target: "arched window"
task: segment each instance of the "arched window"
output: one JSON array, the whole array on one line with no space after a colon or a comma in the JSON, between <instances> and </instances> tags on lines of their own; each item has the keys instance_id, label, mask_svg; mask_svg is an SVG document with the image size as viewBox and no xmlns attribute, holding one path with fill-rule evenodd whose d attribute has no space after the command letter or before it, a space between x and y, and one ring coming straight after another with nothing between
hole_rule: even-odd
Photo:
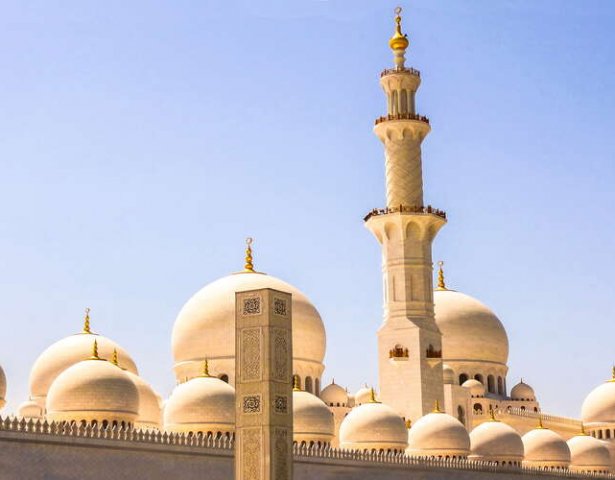
<instances>
[{"instance_id":1,"label":"arched window","mask_svg":"<svg viewBox=\"0 0 615 480\"><path fill-rule=\"evenodd\" d=\"M310 392L308 393L313 393L312 384L312 378L309 376L308 375L305 379L305 391Z\"/></svg>"},{"instance_id":2,"label":"arched window","mask_svg":"<svg viewBox=\"0 0 615 480\"><path fill-rule=\"evenodd\" d=\"M611 438L611 434L610 430L606 430L605 433L605 437L606 439L610 439Z\"/></svg>"},{"instance_id":3,"label":"arched window","mask_svg":"<svg viewBox=\"0 0 615 480\"><path fill-rule=\"evenodd\" d=\"M319 396L320 394L320 380L319 378L315 378L314 381L314 392L316 396Z\"/></svg>"},{"instance_id":4,"label":"arched window","mask_svg":"<svg viewBox=\"0 0 615 480\"><path fill-rule=\"evenodd\" d=\"M476 414L482 415L483 411L483 408L481 404L479 403L475 403L473 407L473 409Z\"/></svg>"},{"instance_id":5,"label":"arched window","mask_svg":"<svg viewBox=\"0 0 615 480\"><path fill-rule=\"evenodd\" d=\"M459 385L461 385L466 381L470 378L469 377L467 374L463 373L459 375Z\"/></svg>"},{"instance_id":6,"label":"arched window","mask_svg":"<svg viewBox=\"0 0 615 480\"><path fill-rule=\"evenodd\" d=\"M400 112L403 113L407 113L408 111L408 104L407 91L403 88L400 93Z\"/></svg>"},{"instance_id":7,"label":"arched window","mask_svg":"<svg viewBox=\"0 0 615 480\"><path fill-rule=\"evenodd\" d=\"M525 411L526 409L526 407L525 406L521 406L520 409L520 410Z\"/></svg>"},{"instance_id":8,"label":"arched window","mask_svg":"<svg viewBox=\"0 0 615 480\"><path fill-rule=\"evenodd\" d=\"M394 115L398 113L399 112L398 107L398 92L395 90L393 90L392 95L392 112L390 112Z\"/></svg>"},{"instance_id":9,"label":"arched window","mask_svg":"<svg viewBox=\"0 0 615 480\"><path fill-rule=\"evenodd\" d=\"M462 406L458 406L457 411L458 419L465 427L465 415L464 410Z\"/></svg>"},{"instance_id":10,"label":"arched window","mask_svg":"<svg viewBox=\"0 0 615 480\"><path fill-rule=\"evenodd\" d=\"M221 374L219 377L219 379L227 383L229 382L229 378L227 374Z\"/></svg>"},{"instance_id":11,"label":"arched window","mask_svg":"<svg viewBox=\"0 0 615 480\"><path fill-rule=\"evenodd\" d=\"M495 387L495 379L493 375L488 375L487 380L488 385L487 385L489 394L490 393L494 393L496 392Z\"/></svg>"},{"instance_id":12,"label":"arched window","mask_svg":"<svg viewBox=\"0 0 615 480\"><path fill-rule=\"evenodd\" d=\"M474 379L482 383L483 385L484 383L483 376L480 374L476 374L474 377Z\"/></svg>"},{"instance_id":13,"label":"arched window","mask_svg":"<svg viewBox=\"0 0 615 480\"><path fill-rule=\"evenodd\" d=\"M602 430L599 430L598 433L598 438L601 439L603 438L603 434Z\"/></svg>"},{"instance_id":14,"label":"arched window","mask_svg":"<svg viewBox=\"0 0 615 480\"><path fill-rule=\"evenodd\" d=\"M501 376L498 376L497 382L498 388L498 394L503 396L505 395L503 381Z\"/></svg>"}]
</instances>

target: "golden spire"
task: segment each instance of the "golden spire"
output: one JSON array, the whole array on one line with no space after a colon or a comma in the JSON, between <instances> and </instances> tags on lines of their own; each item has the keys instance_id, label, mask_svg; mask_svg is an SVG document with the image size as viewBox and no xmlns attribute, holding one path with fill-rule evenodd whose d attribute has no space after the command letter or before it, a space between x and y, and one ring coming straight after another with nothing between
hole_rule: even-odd
<instances>
[{"instance_id":1,"label":"golden spire","mask_svg":"<svg viewBox=\"0 0 615 480\"><path fill-rule=\"evenodd\" d=\"M369 403L380 403L376 398L375 392L373 387L371 388L370 389L370 396Z\"/></svg>"},{"instance_id":2,"label":"golden spire","mask_svg":"<svg viewBox=\"0 0 615 480\"><path fill-rule=\"evenodd\" d=\"M245 272L255 273L255 271L253 265L252 248L251 246L253 242L253 238L249 236L246 240L245 260L244 271Z\"/></svg>"},{"instance_id":3,"label":"golden spire","mask_svg":"<svg viewBox=\"0 0 615 480\"><path fill-rule=\"evenodd\" d=\"M610 380L607 381L611 382L615 382L615 363L612 367L612 376Z\"/></svg>"},{"instance_id":4,"label":"golden spire","mask_svg":"<svg viewBox=\"0 0 615 480\"><path fill-rule=\"evenodd\" d=\"M101 360L101 358L99 357L97 340L94 340L91 357L88 359L95 360Z\"/></svg>"},{"instance_id":5,"label":"golden spire","mask_svg":"<svg viewBox=\"0 0 615 480\"><path fill-rule=\"evenodd\" d=\"M85 310L84 325L82 332L83 333L87 334L91 334L92 333L90 327L90 316L89 314L91 309L88 306Z\"/></svg>"},{"instance_id":6,"label":"golden spire","mask_svg":"<svg viewBox=\"0 0 615 480\"><path fill-rule=\"evenodd\" d=\"M496 422L498 421L495 416L495 412L492 406L490 406L489 409L490 421L494 421Z\"/></svg>"},{"instance_id":7,"label":"golden spire","mask_svg":"<svg viewBox=\"0 0 615 480\"><path fill-rule=\"evenodd\" d=\"M543 429L545 428L542 421L542 415L539 414L538 417L538 426L535 428L539 429Z\"/></svg>"},{"instance_id":8,"label":"golden spire","mask_svg":"<svg viewBox=\"0 0 615 480\"><path fill-rule=\"evenodd\" d=\"M402 7L397 7L395 10L395 20L396 26L394 35L390 38L389 43L390 48L394 51L400 50L405 51L409 44L406 34L402 33L401 24L401 20L402 20L400 15L402 11Z\"/></svg>"},{"instance_id":9,"label":"golden spire","mask_svg":"<svg viewBox=\"0 0 615 480\"><path fill-rule=\"evenodd\" d=\"M293 378L293 391L301 391L301 389L299 383L299 377L298 375L294 375Z\"/></svg>"},{"instance_id":10,"label":"golden spire","mask_svg":"<svg viewBox=\"0 0 615 480\"><path fill-rule=\"evenodd\" d=\"M112 362L114 365L119 367L118 353L116 348L114 348L112 358L111 364Z\"/></svg>"},{"instance_id":11,"label":"golden spire","mask_svg":"<svg viewBox=\"0 0 615 480\"><path fill-rule=\"evenodd\" d=\"M445 283L444 273L443 268L444 262L442 261L438 261L439 270L438 271L438 285L436 289L436 290L440 291L447 290Z\"/></svg>"},{"instance_id":12,"label":"golden spire","mask_svg":"<svg viewBox=\"0 0 615 480\"><path fill-rule=\"evenodd\" d=\"M406 429L410 429L412 426L412 421L409 419L408 418L405 422Z\"/></svg>"},{"instance_id":13,"label":"golden spire","mask_svg":"<svg viewBox=\"0 0 615 480\"><path fill-rule=\"evenodd\" d=\"M432 412L433 413L443 413L443 412L440 408L439 400L436 399L435 401L434 408Z\"/></svg>"},{"instance_id":14,"label":"golden spire","mask_svg":"<svg viewBox=\"0 0 615 480\"><path fill-rule=\"evenodd\" d=\"M209 372L208 360L206 357L203 364L203 370L201 376L204 377L211 377L210 373Z\"/></svg>"}]
</instances>

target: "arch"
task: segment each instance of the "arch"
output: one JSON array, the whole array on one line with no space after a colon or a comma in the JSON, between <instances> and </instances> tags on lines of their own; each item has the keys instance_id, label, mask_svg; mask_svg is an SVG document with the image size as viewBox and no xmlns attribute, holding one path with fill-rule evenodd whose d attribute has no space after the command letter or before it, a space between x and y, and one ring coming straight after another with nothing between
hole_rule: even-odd
<instances>
[{"instance_id":1,"label":"arch","mask_svg":"<svg viewBox=\"0 0 615 480\"><path fill-rule=\"evenodd\" d=\"M474 377L474 379L478 381L482 384L484 385L484 379L482 374L475 374Z\"/></svg>"},{"instance_id":2,"label":"arch","mask_svg":"<svg viewBox=\"0 0 615 480\"><path fill-rule=\"evenodd\" d=\"M526 407L525 406L521 406L520 409L521 411L525 411L526 409Z\"/></svg>"},{"instance_id":3,"label":"arch","mask_svg":"<svg viewBox=\"0 0 615 480\"><path fill-rule=\"evenodd\" d=\"M226 383L229 383L229 376L226 374L221 374L218 378Z\"/></svg>"},{"instance_id":4,"label":"arch","mask_svg":"<svg viewBox=\"0 0 615 480\"><path fill-rule=\"evenodd\" d=\"M482 415L483 411L483 408L481 404L480 403L476 403L473 405L473 409L476 414Z\"/></svg>"},{"instance_id":5,"label":"arch","mask_svg":"<svg viewBox=\"0 0 615 480\"><path fill-rule=\"evenodd\" d=\"M495 381L495 377L494 376L490 374L487 378L487 388L489 393L496 393Z\"/></svg>"},{"instance_id":6,"label":"arch","mask_svg":"<svg viewBox=\"0 0 615 480\"><path fill-rule=\"evenodd\" d=\"M460 404L457 408L457 417L460 422L465 426L465 414L464 409Z\"/></svg>"},{"instance_id":7,"label":"arch","mask_svg":"<svg viewBox=\"0 0 615 480\"><path fill-rule=\"evenodd\" d=\"M611 432L610 430L606 430L605 433L605 437L606 439L610 439L611 437Z\"/></svg>"},{"instance_id":8,"label":"arch","mask_svg":"<svg viewBox=\"0 0 615 480\"><path fill-rule=\"evenodd\" d=\"M314 381L314 392L316 396L319 396L320 394L320 380L319 378L315 378Z\"/></svg>"},{"instance_id":9,"label":"arch","mask_svg":"<svg viewBox=\"0 0 615 480\"><path fill-rule=\"evenodd\" d=\"M463 373L459 375L459 385L461 385L466 381L470 378L469 377L468 374L464 373Z\"/></svg>"},{"instance_id":10,"label":"arch","mask_svg":"<svg viewBox=\"0 0 615 480\"><path fill-rule=\"evenodd\" d=\"M407 91L403 88L400 92L400 113L407 113L408 111L408 98Z\"/></svg>"},{"instance_id":11,"label":"arch","mask_svg":"<svg viewBox=\"0 0 615 480\"><path fill-rule=\"evenodd\" d=\"M393 90L392 93L392 112L390 112L394 115L398 113L399 113L398 106L398 94L397 90Z\"/></svg>"},{"instance_id":12,"label":"arch","mask_svg":"<svg viewBox=\"0 0 615 480\"><path fill-rule=\"evenodd\" d=\"M505 395L502 377L500 376L498 376L497 381L498 394L502 396L504 396Z\"/></svg>"},{"instance_id":13,"label":"arch","mask_svg":"<svg viewBox=\"0 0 615 480\"><path fill-rule=\"evenodd\" d=\"M603 432L602 430L598 430L598 439L603 439Z\"/></svg>"},{"instance_id":14,"label":"arch","mask_svg":"<svg viewBox=\"0 0 615 480\"><path fill-rule=\"evenodd\" d=\"M312 379L310 376L306 376L308 377L305 377L305 391L310 392L308 393L313 393L313 388Z\"/></svg>"}]
</instances>

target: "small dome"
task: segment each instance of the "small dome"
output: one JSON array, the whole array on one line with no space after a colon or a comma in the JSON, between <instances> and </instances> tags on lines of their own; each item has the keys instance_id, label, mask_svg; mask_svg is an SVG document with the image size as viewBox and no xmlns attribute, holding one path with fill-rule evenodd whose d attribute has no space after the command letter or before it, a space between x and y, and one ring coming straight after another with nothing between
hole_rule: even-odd
<instances>
[{"instance_id":1,"label":"small dome","mask_svg":"<svg viewBox=\"0 0 615 480\"><path fill-rule=\"evenodd\" d=\"M442 345L443 359L447 364L449 360L462 361L482 361L493 362L505 365L508 359L509 348L507 335L503 325L496 315L486 306L477 300L465 294L451 290L443 289L434 291L434 307L436 323L442 334Z\"/></svg>"},{"instance_id":2,"label":"small dome","mask_svg":"<svg viewBox=\"0 0 615 480\"><path fill-rule=\"evenodd\" d=\"M439 411L435 411L418 419L410 429L408 435L408 447L406 451L406 455L417 457L427 457L431 458L436 457L466 457L470 452L470 439L467 431L462 423L455 418L445 413Z\"/></svg>"},{"instance_id":3,"label":"small dome","mask_svg":"<svg viewBox=\"0 0 615 480\"><path fill-rule=\"evenodd\" d=\"M39 404L31 399L29 399L24 402L18 407L18 416L28 419L43 419L43 409L39 405Z\"/></svg>"},{"instance_id":4,"label":"small dome","mask_svg":"<svg viewBox=\"0 0 615 480\"><path fill-rule=\"evenodd\" d=\"M224 277L207 285L195 294L183 307L179 313L173 327L172 338L172 349L175 362L174 369L176 377L179 381L198 374L206 351L213 368L234 378L235 338L235 292L255 289L270 288L292 294L292 326L293 372L303 377L310 376L318 378L324 368L322 364L325 355L326 343L325 329L321 318L315 307L303 293L293 286L272 276L259 273L242 272Z\"/></svg>"},{"instance_id":5,"label":"small dome","mask_svg":"<svg viewBox=\"0 0 615 480\"><path fill-rule=\"evenodd\" d=\"M199 376L191 379L175 388L164 406L164 429L173 432L193 432L230 433L234 431L235 421L235 391L233 387L225 382L215 377L207 376Z\"/></svg>"},{"instance_id":6,"label":"small dome","mask_svg":"<svg viewBox=\"0 0 615 480\"><path fill-rule=\"evenodd\" d=\"M596 423L615 423L615 378L603 383L590 392L583 402L581 416L583 422L587 424Z\"/></svg>"},{"instance_id":7,"label":"small dome","mask_svg":"<svg viewBox=\"0 0 615 480\"><path fill-rule=\"evenodd\" d=\"M403 418L396 413L392 408L384 404L376 402L369 402L353 408L341 423L339 433L341 449L349 450L403 451L407 445L407 431Z\"/></svg>"},{"instance_id":8,"label":"small dome","mask_svg":"<svg viewBox=\"0 0 615 480\"><path fill-rule=\"evenodd\" d=\"M536 399L534 391L531 386L525 383L522 380L511 389L510 396L512 400L521 401L535 401Z\"/></svg>"},{"instance_id":9,"label":"small dome","mask_svg":"<svg viewBox=\"0 0 615 480\"><path fill-rule=\"evenodd\" d=\"M577 472L608 472L611 467L611 462L609 450L602 441L587 435L583 434L570 438L567 443L570 450L571 457L570 470Z\"/></svg>"},{"instance_id":10,"label":"small dome","mask_svg":"<svg viewBox=\"0 0 615 480\"><path fill-rule=\"evenodd\" d=\"M520 465L524 456L524 446L520 435L514 428L500 421L488 421L481 424L474 428L470 434L471 454L468 458L474 460L493 462L512 462Z\"/></svg>"},{"instance_id":11,"label":"small dome","mask_svg":"<svg viewBox=\"0 0 615 480\"><path fill-rule=\"evenodd\" d=\"M100 358L111 358L115 349L122 359L122 366L133 373L138 374L137 368L133 360L123 348L113 341L101 335L90 333L79 333L62 339L48 347L36 360L31 370L30 377L30 392L33 399L43 406L50 386L59 374L71 366L90 356L93 341L97 341Z\"/></svg>"},{"instance_id":12,"label":"small dome","mask_svg":"<svg viewBox=\"0 0 615 480\"><path fill-rule=\"evenodd\" d=\"M463 382L462 386L470 391L471 397L484 397L485 392L485 388L483 384L479 381L474 379L470 379Z\"/></svg>"},{"instance_id":13,"label":"small dome","mask_svg":"<svg viewBox=\"0 0 615 480\"><path fill-rule=\"evenodd\" d=\"M2 409L6 403L6 399L5 399L7 387L7 383L6 376L3 369L0 366L0 409Z\"/></svg>"},{"instance_id":14,"label":"small dome","mask_svg":"<svg viewBox=\"0 0 615 480\"><path fill-rule=\"evenodd\" d=\"M134 383L123 370L107 361L95 358L81 361L69 367L57 376L49 389L46 401L47 418L51 421L84 421L88 423L95 421L103 425L123 422L131 424L137 419L139 408L139 393Z\"/></svg>"},{"instance_id":15,"label":"small dome","mask_svg":"<svg viewBox=\"0 0 615 480\"><path fill-rule=\"evenodd\" d=\"M354 405L359 406L366 403L369 403L371 400L372 389L366 385L360 388L354 395Z\"/></svg>"},{"instance_id":16,"label":"small dome","mask_svg":"<svg viewBox=\"0 0 615 480\"><path fill-rule=\"evenodd\" d=\"M333 414L322 400L308 392L297 390L293 390L293 440L298 443L306 442L306 444L315 443L330 444L334 436L335 432L334 419Z\"/></svg>"},{"instance_id":17,"label":"small dome","mask_svg":"<svg viewBox=\"0 0 615 480\"><path fill-rule=\"evenodd\" d=\"M338 385L333 382L323 389L320 394L320 397L324 403L330 406L341 406L346 407L348 404L348 394L345 389Z\"/></svg>"},{"instance_id":18,"label":"small dome","mask_svg":"<svg viewBox=\"0 0 615 480\"><path fill-rule=\"evenodd\" d=\"M523 465L534 467L543 467L568 468L571 459L570 450L566 442L556 433L549 429L540 427L527 432L522 438L524 449L524 460Z\"/></svg>"},{"instance_id":19,"label":"small dome","mask_svg":"<svg viewBox=\"0 0 615 480\"><path fill-rule=\"evenodd\" d=\"M159 396L146 381L139 376L128 371L126 373L136 386L139 394L139 404L138 417L135 423L135 427L146 429L160 429L162 421L162 411Z\"/></svg>"},{"instance_id":20,"label":"small dome","mask_svg":"<svg viewBox=\"0 0 615 480\"><path fill-rule=\"evenodd\" d=\"M449 366L448 365L444 364L442 368L443 368L443 380L444 384L454 384L455 382L455 374L453 369Z\"/></svg>"}]
</instances>

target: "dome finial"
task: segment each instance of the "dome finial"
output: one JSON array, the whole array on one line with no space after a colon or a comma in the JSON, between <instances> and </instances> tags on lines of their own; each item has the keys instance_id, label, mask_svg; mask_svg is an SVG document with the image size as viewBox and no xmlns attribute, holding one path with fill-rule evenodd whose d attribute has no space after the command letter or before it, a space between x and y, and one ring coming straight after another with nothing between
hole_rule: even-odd
<instances>
[{"instance_id":1,"label":"dome finial","mask_svg":"<svg viewBox=\"0 0 615 480\"><path fill-rule=\"evenodd\" d=\"M113 352L112 359L111 363L119 367L118 353L116 348L114 348Z\"/></svg>"},{"instance_id":2,"label":"dome finial","mask_svg":"<svg viewBox=\"0 0 615 480\"><path fill-rule=\"evenodd\" d=\"M410 429L412 426L412 421L409 419L408 418L405 422L406 429Z\"/></svg>"},{"instance_id":3,"label":"dome finial","mask_svg":"<svg viewBox=\"0 0 615 480\"><path fill-rule=\"evenodd\" d=\"M489 409L490 421L494 421L496 422L498 421L495 416L495 412L493 408L494 407L490 405Z\"/></svg>"},{"instance_id":4,"label":"dome finial","mask_svg":"<svg viewBox=\"0 0 615 480\"><path fill-rule=\"evenodd\" d=\"M205 358L203 365L202 377L211 377L209 370L208 360L209 359Z\"/></svg>"},{"instance_id":5,"label":"dome finial","mask_svg":"<svg viewBox=\"0 0 615 480\"><path fill-rule=\"evenodd\" d=\"M584 424L581 420L581 426L579 436L587 436L587 434L585 430Z\"/></svg>"},{"instance_id":6,"label":"dome finial","mask_svg":"<svg viewBox=\"0 0 615 480\"><path fill-rule=\"evenodd\" d=\"M612 376L610 380L611 382L615 382L615 363L612 367Z\"/></svg>"},{"instance_id":7,"label":"dome finial","mask_svg":"<svg viewBox=\"0 0 615 480\"><path fill-rule=\"evenodd\" d=\"M542 416L540 413L538 416L538 424L537 429L543 429L545 428L542 421Z\"/></svg>"},{"instance_id":8,"label":"dome finial","mask_svg":"<svg viewBox=\"0 0 615 480\"><path fill-rule=\"evenodd\" d=\"M370 390L370 396L369 403L380 403L376 398L375 391L373 387L371 387Z\"/></svg>"},{"instance_id":9,"label":"dome finial","mask_svg":"<svg viewBox=\"0 0 615 480\"><path fill-rule=\"evenodd\" d=\"M91 357L88 359L95 360L100 360L100 359L98 351L98 345L97 340L94 340L93 344L92 353Z\"/></svg>"},{"instance_id":10,"label":"dome finial","mask_svg":"<svg viewBox=\"0 0 615 480\"><path fill-rule=\"evenodd\" d=\"M401 23L401 16L402 8L398 6L395 10L395 32L388 42L395 55L395 64L398 69L403 69L405 60L404 54L409 44L407 37L407 35L402 32Z\"/></svg>"},{"instance_id":11,"label":"dome finial","mask_svg":"<svg viewBox=\"0 0 615 480\"><path fill-rule=\"evenodd\" d=\"M437 399L436 399L434 404L434 408L432 412L433 413L443 413L443 412L440 408L439 400Z\"/></svg>"},{"instance_id":12,"label":"dome finial","mask_svg":"<svg viewBox=\"0 0 615 480\"><path fill-rule=\"evenodd\" d=\"M445 280L443 268L444 262L442 261L438 261L439 270L438 271L438 285L436 289L436 290L440 291L447 290L445 283Z\"/></svg>"},{"instance_id":13,"label":"dome finial","mask_svg":"<svg viewBox=\"0 0 615 480\"><path fill-rule=\"evenodd\" d=\"M89 334L91 334L90 321L90 315L89 315L91 310L88 306L85 310L84 325L82 333Z\"/></svg>"},{"instance_id":14,"label":"dome finial","mask_svg":"<svg viewBox=\"0 0 615 480\"><path fill-rule=\"evenodd\" d=\"M299 377L298 375L294 375L293 378L293 391L301 391L301 389L299 383Z\"/></svg>"},{"instance_id":15,"label":"dome finial","mask_svg":"<svg viewBox=\"0 0 615 480\"><path fill-rule=\"evenodd\" d=\"M254 273L255 271L253 265L252 248L251 246L253 242L253 238L251 237L247 237L246 240L245 261L244 270L246 272Z\"/></svg>"}]
</instances>

